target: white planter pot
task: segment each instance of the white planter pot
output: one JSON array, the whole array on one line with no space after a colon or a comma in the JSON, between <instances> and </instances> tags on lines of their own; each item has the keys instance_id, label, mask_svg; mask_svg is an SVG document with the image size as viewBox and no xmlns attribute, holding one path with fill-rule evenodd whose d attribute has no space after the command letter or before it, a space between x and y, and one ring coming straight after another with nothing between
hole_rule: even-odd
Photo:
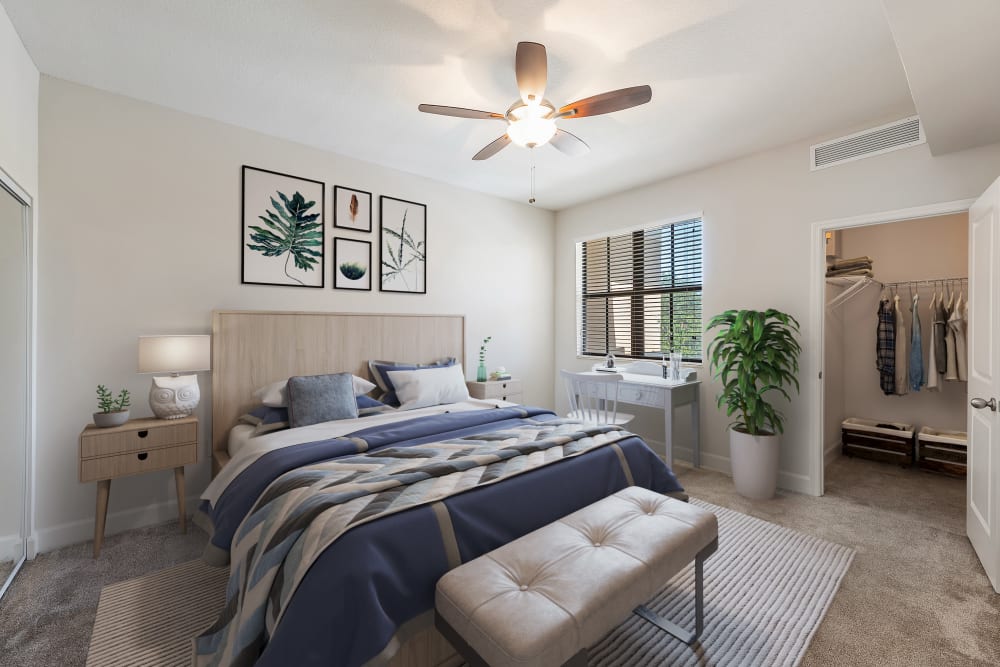
<instances>
[{"instance_id":1,"label":"white planter pot","mask_svg":"<svg viewBox=\"0 0 1000 667\"><path fill-rule=\"evenodd\" d=\"M752 499L771 499L775 494L777 486L780 444L780 435L765 435L753 436L730 428L730 454L732 475L736 489L739 494Z\"/></svg>"}]
</instances>

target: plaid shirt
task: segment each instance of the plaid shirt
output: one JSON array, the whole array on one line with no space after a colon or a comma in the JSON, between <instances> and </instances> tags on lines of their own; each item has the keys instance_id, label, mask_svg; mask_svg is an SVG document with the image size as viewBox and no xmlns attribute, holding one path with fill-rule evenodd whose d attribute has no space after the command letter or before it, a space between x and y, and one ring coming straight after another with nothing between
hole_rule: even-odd
<instances>
[{"instance_id":1,"label":"plaid shirt","mask_svg":"<svg viewBox=\"0 0 1000 667\"><path fill-rule=\"evenodd\" d=\"M881 299L879 304L876 343L876 366L880 375L880 386L884 394L891 395L896 393L895 378L895 316L893 308L888 299Z\"/></svg>"}]
</instances>

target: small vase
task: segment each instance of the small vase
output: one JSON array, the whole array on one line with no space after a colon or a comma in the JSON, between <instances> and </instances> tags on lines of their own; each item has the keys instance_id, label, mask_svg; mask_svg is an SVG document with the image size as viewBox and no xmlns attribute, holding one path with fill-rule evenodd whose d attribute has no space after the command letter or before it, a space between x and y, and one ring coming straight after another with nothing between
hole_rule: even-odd
<instances>
[{"instance_id":1,"label":"small vase","mask_svg":"<svg viewBox=\"0 0 1000 667\"><path fill-rule=\"evenodd\" d=\"M484 362L480 362L480 363L477 369L477 382L486 382L488 378L487 370Z\"/></svg>"}]
</instances>

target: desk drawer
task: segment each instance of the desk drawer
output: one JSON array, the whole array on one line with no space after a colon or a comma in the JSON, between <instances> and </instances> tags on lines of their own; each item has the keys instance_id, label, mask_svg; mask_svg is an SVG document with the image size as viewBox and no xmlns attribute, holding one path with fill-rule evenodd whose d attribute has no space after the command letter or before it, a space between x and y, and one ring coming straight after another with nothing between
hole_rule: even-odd
<instances>
[{"instance_id":1,"label":"desk drawer","mask_svg":"<svg viewBox=\"0 0 1000 667\"><path fill-rule=\"evenodd\" d=\"M158 425L153 428L124 430L115 429L111 432L103 432L99 429L90 429L81 436L81 458L98 457L127 452L141 452L161 447L196 442L198 426L196 422L187 421L183 423Z\"/></svg>"},{"instance_id":2,"label":"desk drawer","mask_svg":"<svg viewBox=\"0 0 1000 667\"><path fill-rule=\"evenodd\" d=\"M654 407L664 407L666 399L665 395L666 389L652 386L647 386L622 383L619 389L619 401L624 403Z\"/></svg>"},{"instance_id":3,"label":"desk drawer","mask_svg":"<svg viewBox=\"0 0 1000 667\"><path fill-rule=\"evenodd\" d=\"M116 478L163 469L169 469L197 462L197 443L188 444L103 457L87 459L80 462L80 482L86 482Z\"/></svg>"}]
</instances>

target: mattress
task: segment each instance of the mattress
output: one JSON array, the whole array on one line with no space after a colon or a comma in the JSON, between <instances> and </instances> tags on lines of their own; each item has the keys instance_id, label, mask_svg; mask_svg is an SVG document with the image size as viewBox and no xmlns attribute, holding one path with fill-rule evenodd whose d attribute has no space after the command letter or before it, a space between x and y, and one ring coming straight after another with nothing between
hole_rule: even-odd
<instances>
[{"instance_id":1,"label":"mattress","mask_svg":"<svg viewBox=\"0 0 1000 667\"><path fill-rule=\"evenodd\" d=\"M230 458L234 458L244 448L255 433L256 427L248 424L238 424L230 430L227 447Z\"/></svg>"}]
</instances>

